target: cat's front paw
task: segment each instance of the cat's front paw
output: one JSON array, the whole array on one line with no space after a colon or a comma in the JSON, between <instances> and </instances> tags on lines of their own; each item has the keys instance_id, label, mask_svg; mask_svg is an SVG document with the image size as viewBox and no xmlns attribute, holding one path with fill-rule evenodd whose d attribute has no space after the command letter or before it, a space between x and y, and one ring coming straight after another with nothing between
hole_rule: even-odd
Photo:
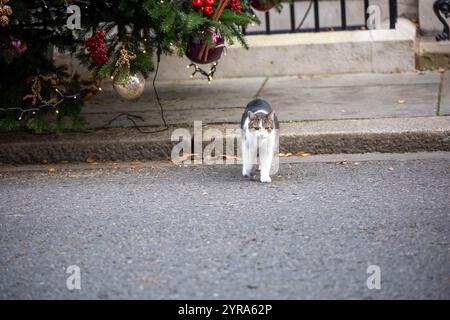
<instances>
[{"instance_id":1,"label":"cat's front paw","mask_svg":"<svg viewBox=\"0 0 450 320\"><path fill-rule=\"evenodd\" d=\"M248 172L245 170L243 170L242 173L243 177L247 177L245 178L250 177L250 172Z\"/></svg>"},{"instance_id":2,"label":"cat's front paw","mask_svg":"<svg viewBox=\"0 0 450 320\"><path fill-rule=\"evenodd\" d=\"M261 176L260 181L263 183L270 183L272 181L270 177L271 176Z\"/></svg>"}]
</instances>

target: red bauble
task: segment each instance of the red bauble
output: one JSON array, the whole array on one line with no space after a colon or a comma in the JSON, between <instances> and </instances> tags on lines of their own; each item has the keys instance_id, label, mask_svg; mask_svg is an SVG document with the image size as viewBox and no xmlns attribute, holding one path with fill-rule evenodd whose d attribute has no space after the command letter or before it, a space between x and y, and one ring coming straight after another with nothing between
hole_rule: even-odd
<instances>
[{"instance_id":1,"label":"red bauble","mask_svg":"<svg viewBox=\"0 0 450 320\"><path fill-rule=\"evenodd\" d=\"M267 0L264 2L263 2L259 0L251 0L250 5L255 9L259 11L268 11L274 7L275 5L275 3L271 0Z\"/></svg>"},{"instance_id":2,"label":"red bauble","mask_svg":"<svg viewBox=\"0 0 450 320\"><path fill-rule=\"evenodd\" d=\"M203 12L205 16L206 15L209 16L213 14L214 12L213 8L209 6L207 6L203 8Z\"/></svg>"},{"instance_id":3,"label":"red bauble","mask_svg":"<svg viewBox=\"0 0 450 320\"><path fill-rule=\"evenodd\" d=\"M215 0L205 0L205 6L207 7L211 7L215 4Z\"/></svg>"},{"instance_id":4,"label":"red bauble","mask_svg":"<svg viewBox=\"0 0 450 320\"><path fill-rule=\"evenodd\" d=\"M198 8L202 8L203 4L202 0L193 0L192 3L193 6Z\"/></svg>"}]
</instances>

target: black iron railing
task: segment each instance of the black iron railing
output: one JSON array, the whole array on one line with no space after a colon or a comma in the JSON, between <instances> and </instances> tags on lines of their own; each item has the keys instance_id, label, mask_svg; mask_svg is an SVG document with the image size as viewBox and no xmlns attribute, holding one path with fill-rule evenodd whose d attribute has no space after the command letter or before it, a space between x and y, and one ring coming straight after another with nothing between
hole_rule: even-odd
<instances>
[{"instance_id":1,"label":"black iron railing","mask_svg":"<svg viewBox=\"0 0 450 320\"><path fill-rule=\"evenodd\" d=\"M450 17L450 0L436 0L433 5L433 8L435 13L439 20L443 25L444 28L443 31L436 36L436 40L439 41L450 40L450 29L449 25L446 20L446 18Z\"/></svg>"},{"instance_id":2,"label":"black iron railing","mask_svg":"<svg viewBox=\"0 0 450 320\"><path fill-rule=\"evenodd\" d=\"M271 30L270 19L271 11L278 14L273 9L265 13L262 23L265 27L264 30L252 31L242 30L246 34L267 34L286 33L309 32L316 32L334 30L338 31L341 30L357 30L363 27L367 27L366 24L369 17L368 10L370 4L370 0L363 0L364 11L361 13L364 18L364 24L352 25L348 25L347 20L347 14L348 4L346 0L335 0L340 2L340 25L329 27L322 27L320 21L320 9L321 5L319 0L310 0L308 7L303 17L300 21L296 21L296 13L294 4L289 4L288 7L290 19L290 28L288 29ZM385 0L388 1L389 11L389 27L394 30L398 15L397 6L397 0ZM311 14L314 16L314 28L303 28L303 23L306 17ZM283 10L286 10L286 3ZM300 0L292 0L295 1L302 1Z\"/></svg>"}]
</instances>

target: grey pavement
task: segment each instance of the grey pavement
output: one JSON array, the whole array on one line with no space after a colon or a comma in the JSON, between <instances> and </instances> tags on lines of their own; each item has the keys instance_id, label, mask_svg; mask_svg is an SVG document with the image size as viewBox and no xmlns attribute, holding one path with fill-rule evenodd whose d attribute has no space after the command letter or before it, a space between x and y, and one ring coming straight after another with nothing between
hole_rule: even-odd
<instances>
[{"instance_id":1,"label":"grey pavement","mask_svg":"<svg viewBox=\"0 0 450 320\"><path fill-rule=\"evenodd\" d=\"M4 167L0 171L0 298L70 298L106 299L110 298L197 299L243 298L254 299L345 298L450 299L450 153L439 153L419 157L415 155L398 155L324 156L301 158L281 165L281 170L270 185L241 178L239 166L198 166L180 167L164 162L104 164L100 165L58 165L53 173L46 166ZM66 267L77 264L81 269L81 290L69 291L66 287ZM381 267L381 290L369 290L366 286L366 269L370 264Z\"/></svg>"},{"instance_id":2,"label":"grey pavement","mask_svg":"<svg viewBox=\"0 0 450 320\"><path fill-rule=\"evenodd\" d=\"M0 132L0 163L30 164L43 162L80 161L94 158L99 161L120 160L160 160L169 158L175 141L171 141L171 135L178 127L192 131L194 121L202 121L205 130L211 128L222 130L226 128L238 129L244 106L255 97L261 97L271 102L280 120L280 151L295 153L301 151L317 154L384 152L390 153L432 151L450 151L450 71L445 72L424 72L385 74L353 74L252 78L218 79L208 85L205 80L162 81L157 84L169 129L162 132L154 132L160 129L163 122L150 84L138 102L124 102L115 96L110 83L104 83L102 92L87 103L83 111L88 124L87 130L58 134L38 135L27 132ZM135 118L137 125L145 127L142 132L130 127L135 124L124 116L116 117L125 113L142 117L143 121ZM107 127L103 128L112 118L118 118Z\"/></svg>"},{"instance_id":3,"label":"grey pavement","mask_svg":"<svg viewBox=\"0 0 450 320\"><path fill-rule=\"evenodd\" d=\"M383 74L353 74L251 78L216 79L209 86L205 80L165 81L156 82L165 112L167 123L174 125L181 124L192 125L194 120L201 120L205 123L239 123L244 106L255 97L264 98L272 104L281 122L325 120L396 118L423 117L449 115L450 97L449 71L444 74L437 72L426 72ZM138 125L149 126L161 125L160 113L151 85L147 85L145 92L138 102L121 101L114 93L110 82L106 82L101 93L87 103L83 111L90 128L102 127L110 120L123 111L144 117L144 121L138 121ZM130 121L122 116L110 126L132 126Z\"/></svg>"}]
</instances>

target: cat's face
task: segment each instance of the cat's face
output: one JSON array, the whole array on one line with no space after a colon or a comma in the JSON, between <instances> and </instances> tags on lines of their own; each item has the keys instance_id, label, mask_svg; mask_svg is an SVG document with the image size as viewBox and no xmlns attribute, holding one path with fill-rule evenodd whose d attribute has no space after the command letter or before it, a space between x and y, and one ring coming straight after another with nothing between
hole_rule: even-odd
<instances>
[{"instance_id":1,"label":"cat's face","mask_svg":"<svg viewBox=\"0 0 450 320\"><path fill-rule=\"evenodd\" d=\"M249 111L248 115L249 117L249 122L248 127L250 132L258 132L262 133L264 132L271 133L274 128L274 116L273 112L270 112L269 114L261 116Z\"/></svg>"}]
</instances>

